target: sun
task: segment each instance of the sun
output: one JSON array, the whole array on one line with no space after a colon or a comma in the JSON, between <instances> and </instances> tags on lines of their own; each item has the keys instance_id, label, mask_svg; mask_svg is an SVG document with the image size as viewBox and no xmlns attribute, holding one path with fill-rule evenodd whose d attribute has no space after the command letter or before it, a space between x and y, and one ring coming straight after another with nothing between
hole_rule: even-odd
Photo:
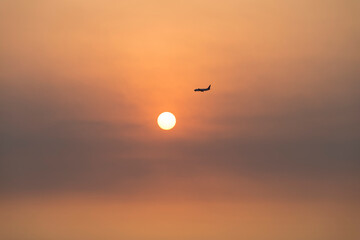
<instances>
[{"instance_id":1,"label":"sun","mask_svg":"<svg viewBox=\"0 0 360 240\"><path fill-rule=\"evenodd\" d=\"M174 115L170 112L162 112L158 117L157 121L160 128L164 130L168 130L172 129L175 125L176 123L176 119Z\"/></svg>"}]
</instances>

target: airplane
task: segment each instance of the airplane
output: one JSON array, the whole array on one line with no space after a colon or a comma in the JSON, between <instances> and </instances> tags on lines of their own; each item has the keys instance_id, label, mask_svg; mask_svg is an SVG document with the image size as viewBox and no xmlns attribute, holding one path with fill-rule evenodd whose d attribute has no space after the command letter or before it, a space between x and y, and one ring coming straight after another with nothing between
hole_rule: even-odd
<instances>
[{"instance_id":1,"label":"airplane","mask_svg":"<svg viewBox=\"0 0 360 240\"><path fill-rule=\"evenodd\" d=\"M209 88L200 88L194 89L195 92L198 91L202 92L210 90L211 86L210 84L208 87Z\"/></svg>"}]
</instances>

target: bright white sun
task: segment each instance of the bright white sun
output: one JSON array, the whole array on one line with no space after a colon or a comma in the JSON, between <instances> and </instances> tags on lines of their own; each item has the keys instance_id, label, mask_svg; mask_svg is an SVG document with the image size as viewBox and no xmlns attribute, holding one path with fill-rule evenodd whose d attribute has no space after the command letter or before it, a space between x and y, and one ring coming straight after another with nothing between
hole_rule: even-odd
<instances>
[{"instance_id":1,"label":"bright white sun","mask_svg":"<svg viewBox=\"0 0 360 240\"><path fill-rule=\"evenodd\" d=\"M157 121L160 128L164 130L168 130L172 129L175 125L176 123L176 119L174 115L172 113L168 112L162 112L158 117Z\"/></svg>"}]
</instances>

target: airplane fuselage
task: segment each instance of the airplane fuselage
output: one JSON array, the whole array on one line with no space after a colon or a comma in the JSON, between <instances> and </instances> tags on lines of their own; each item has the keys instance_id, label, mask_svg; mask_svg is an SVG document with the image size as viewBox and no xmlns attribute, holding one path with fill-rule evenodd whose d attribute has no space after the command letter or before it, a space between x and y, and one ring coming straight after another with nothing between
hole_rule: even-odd
<instances>
[{"instance_id":1,"label":"airplane fuselage","mask_svg":"<svg viewBox=\"0 0 360 240\"><path fill-rule=\"evenodd\" d=\"M200 88L193 90L195 91L199 91L202 92L210 90L208 89L198 89Z\"/></svg>"}]
</instances>

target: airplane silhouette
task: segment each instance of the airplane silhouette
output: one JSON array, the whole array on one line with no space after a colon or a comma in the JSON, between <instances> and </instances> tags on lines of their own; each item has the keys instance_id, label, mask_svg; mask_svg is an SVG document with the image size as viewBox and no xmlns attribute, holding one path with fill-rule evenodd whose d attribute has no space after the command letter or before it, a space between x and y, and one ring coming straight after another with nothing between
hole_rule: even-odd
<instances>
[{"instance_id":1,"label":"airplane silhouette","mask_svg":"<svg viewBox=\"0 0 360 240\"><path fill-rule=\"evenodd\" d=\"M209 88L200 88L194 89L195 92L199 91L202 92L210 90L211 86L210 84L208 87Z\"/></svg>"}]
</instances>

